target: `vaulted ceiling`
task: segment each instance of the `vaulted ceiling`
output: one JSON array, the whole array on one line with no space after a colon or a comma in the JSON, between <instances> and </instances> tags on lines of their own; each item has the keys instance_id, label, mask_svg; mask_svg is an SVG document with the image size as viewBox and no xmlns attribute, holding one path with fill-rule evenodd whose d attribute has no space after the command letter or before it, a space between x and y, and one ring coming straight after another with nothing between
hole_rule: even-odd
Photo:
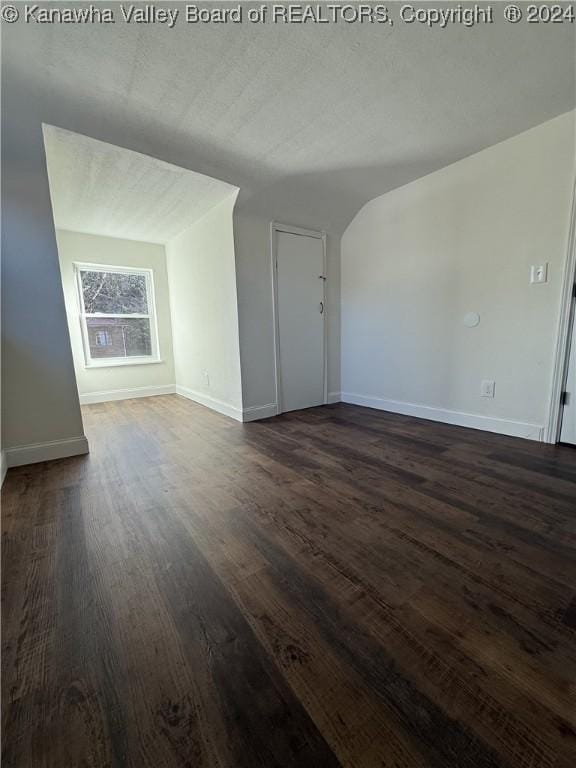
<instances>
[{"instance_id":1,"label":"vaulted ceiling","mask_svg":"<svg viewBox=\"0 0 576 768\"><path fill-rule=\"evenodd\" d=\"M211 178L126 149L50 126L45 126L44 133L54 220L57 228L93 234L151 242L164 243L187 228L214 206L238 190L233 186Z\"/></svg>"},{"instance_id":2,"label":"vaulted ceiling","mask_svg":"<svg viewBox=\"0 0 576 768\"><path fill-rule=\"evenodd\" d=\"M116 24L3 24L5 74L12 84L34 89L45 122L124 146L240 186L239 209L341 230L365 201L575 107L574 24L507 24L496 2L494 23L469 28L459 25L431 29L419 24L296 24L187 24L181 17L175 26L125 24L116 3Z\"/></svg>"}]
</instances>

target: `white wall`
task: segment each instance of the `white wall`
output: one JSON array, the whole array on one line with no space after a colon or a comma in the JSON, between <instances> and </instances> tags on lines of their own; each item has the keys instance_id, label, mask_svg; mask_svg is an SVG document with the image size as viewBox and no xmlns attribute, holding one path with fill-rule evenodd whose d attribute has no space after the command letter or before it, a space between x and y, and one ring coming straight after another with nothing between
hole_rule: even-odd
<instances>
[{"instance_id":1,"label":"white wall","mask_svg":"<svg viewBox=\"0 0 576 768\"><path fill-rule=\"evenodd\" d=\"M185 231L171 240L166 246L172 321L176 383L178 392L241 420L242 416L242 396L238 331L238 318L232 214L237 192L217 205Z\"/></svg>"},{"instance_id":2,"label":"white wall","mask_svg":"<svg viewBox=\"0 0 576 768\"><path fill-rule=\"evenodd\" d=\"M574 115L573 111L371 201L359 212L345 232L342 242L342 388L345 400L539 439L546 420L559 311L561 282L565 262L574 169ZM549 262L549 283L541 285L529 285L530 265ZM495 399L480 398L480 380L496 380ZM463 316L471 310L480 313L481 323L475 328L464 327ZM432 407L440 412L414 408L407 404Z\"/></svg>"},{"instance_id":3,"label":"white wall","mask_svg":"<svg viewBox=\"0 0 576 768\"><path fill-rule=\"evenodd\" d=\"M130 240L84 234L63 230L56 231L65 301L78 388L82 402L94 402L105 399L161 393L174 387L175 383L170 311L165 249L160 245ZM85 366L82 338L78 315L79 311L77 289L73 265L76 261L109 265L145 268L153 271L159 343L161 362L157 363L89 368Z\"/></svg>"},{"instance_id":4,"label":"white wall","mask_svg":"<svg viewBox=\"0 0 576 768\"><path fill-rule=\"evenodd\" d=\"M87 451L76 385L61 283L40 120L25 119L24 115L36 96L33 92L21 93L7 78L2 87L2 422L2 448L6 452L9 465L65 455L73 455ZM43 454L38 448L39 443L45 447Z\"/></svg>"}]
</instances>

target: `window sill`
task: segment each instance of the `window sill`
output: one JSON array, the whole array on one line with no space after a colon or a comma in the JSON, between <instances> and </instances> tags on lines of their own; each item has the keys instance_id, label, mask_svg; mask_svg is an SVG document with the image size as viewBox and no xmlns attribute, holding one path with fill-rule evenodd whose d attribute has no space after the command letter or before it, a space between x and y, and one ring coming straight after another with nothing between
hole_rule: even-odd
<instances>
[{"instance_id":1,"label":"window sill","mask_svg":"<svg viewBox=\"0 0 576 768\"><path fill-rule=\"evenodd\" d=\"M166 362L162 359L158 358L111 359L103 359L83 364L85 369L93 369L113 367L140 365L147 365L160 364Z\"/></svg>"}]
</instances>

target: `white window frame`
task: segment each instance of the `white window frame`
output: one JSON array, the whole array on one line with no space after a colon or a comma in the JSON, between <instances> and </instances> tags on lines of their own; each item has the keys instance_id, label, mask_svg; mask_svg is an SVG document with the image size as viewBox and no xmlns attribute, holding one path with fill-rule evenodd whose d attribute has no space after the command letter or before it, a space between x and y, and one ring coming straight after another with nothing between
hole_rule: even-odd
<instances>
[{"instance_id":1,"label":"white window frame","mask_svg":"<svg viewBox=\"0 0 576 768\"><path fill-rule=\"evenodd\" d=\"M161 363L159 346L153 273L153 269L106 265L94 263L74 262L79 308L79 319L83 344L85 364L85 368L96 368ZM81 273L86 271L125 273L141 275L145 276L148 309L148 313L86 313L85 309L82 286ZM86 318L100 318L117 318L148 319L150 323L151 347L151 355L147 356L96 358L91 357Z\"/></svg>"}]
</instances>

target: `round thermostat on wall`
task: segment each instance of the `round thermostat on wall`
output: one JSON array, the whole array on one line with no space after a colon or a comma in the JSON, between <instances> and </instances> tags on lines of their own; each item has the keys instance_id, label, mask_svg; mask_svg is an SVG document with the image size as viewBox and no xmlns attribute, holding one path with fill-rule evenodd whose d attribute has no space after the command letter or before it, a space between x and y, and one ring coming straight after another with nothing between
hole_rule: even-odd
<instances>
[{"instance_id":1,"label":"round thermostat on wall","mask_svg":"<svg viewBox=\"0 0 576 768\"><path fill-rule=\"evenodd\" d=\"M470 328L478 326L480 322L480 315L475 312L470 312L465 315L464 320L464 325Z\"/></svg>"}]
</instances>

